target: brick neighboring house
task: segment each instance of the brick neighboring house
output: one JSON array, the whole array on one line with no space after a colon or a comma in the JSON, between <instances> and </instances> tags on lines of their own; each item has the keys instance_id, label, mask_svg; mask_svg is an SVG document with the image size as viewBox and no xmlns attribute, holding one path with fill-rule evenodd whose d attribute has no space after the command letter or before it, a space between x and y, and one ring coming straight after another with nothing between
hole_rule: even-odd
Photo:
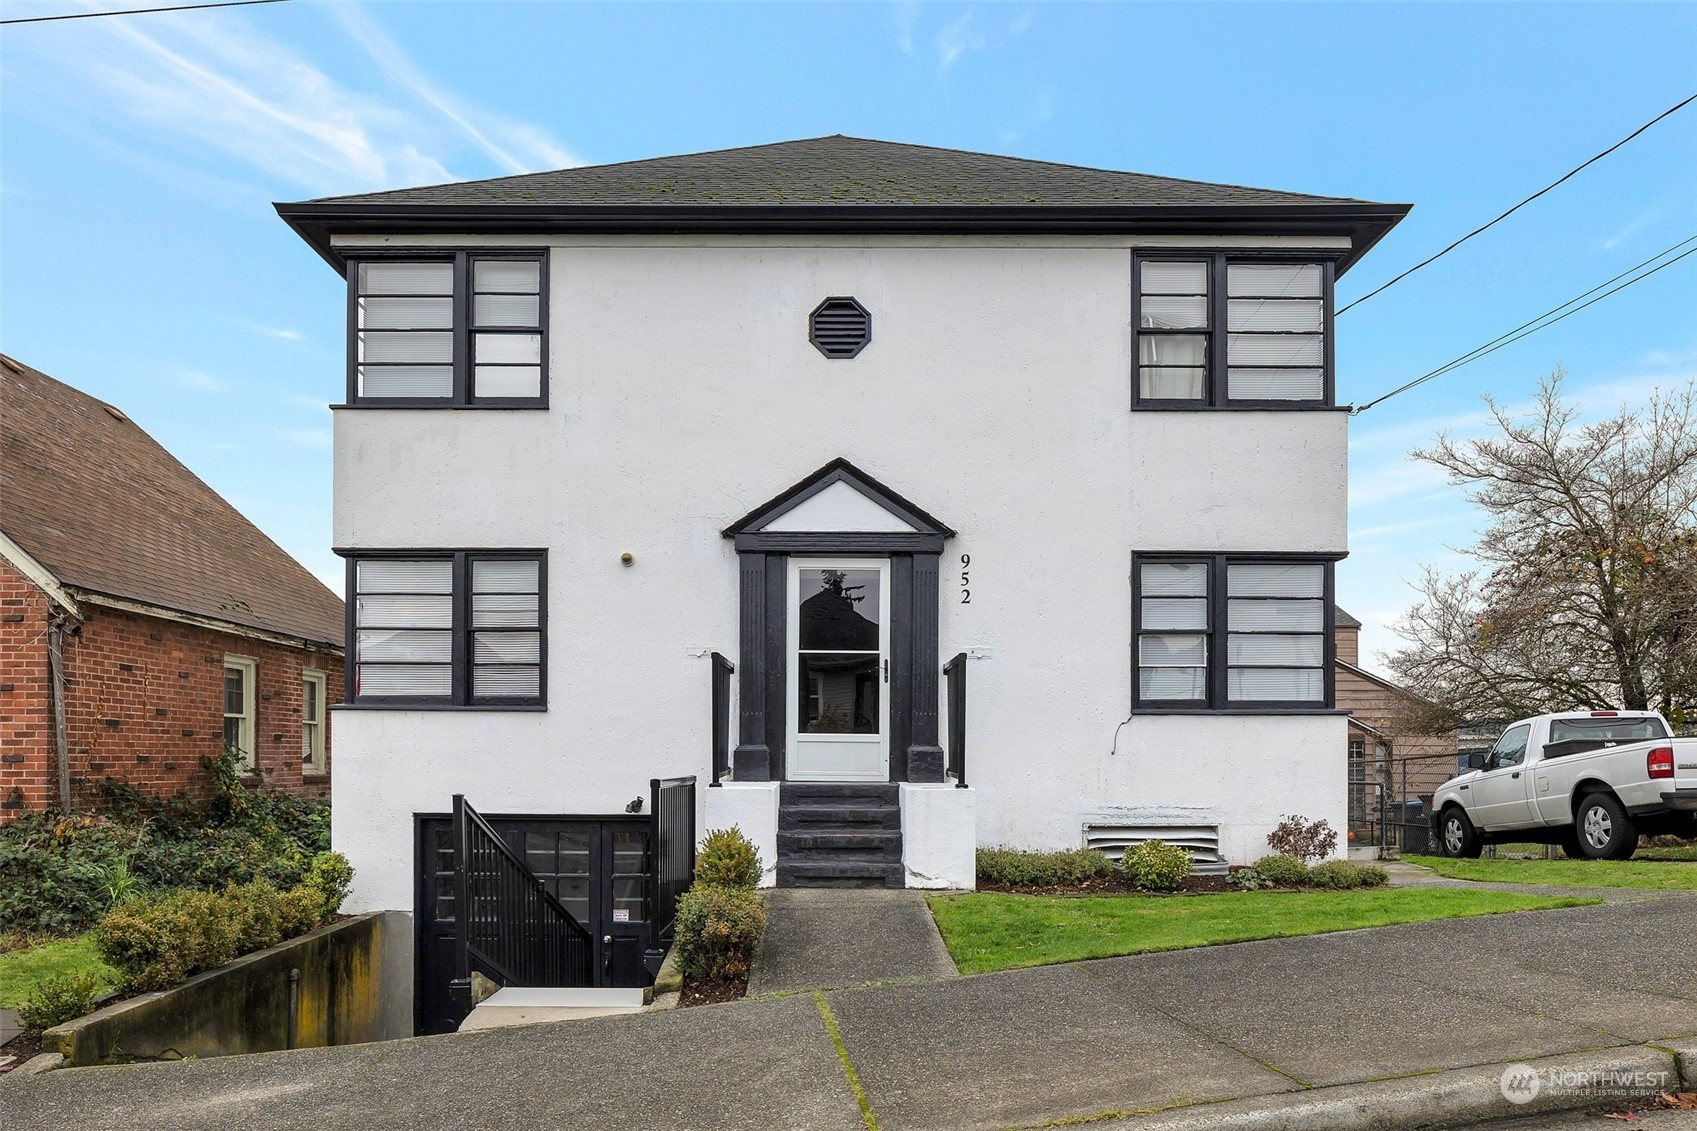
<instances>
[{"instance_id":1,"label":"brick neighboring house","mask_svg":"<svg viewBox=\"0 0 1697 1131\"><path fill-rule=\"evenodd\" d=\"M1349 824L1358 844L1376 843L1381 801L1413 801L1431 792L1456 773L1458 742L1456 733L1439 736L1408 733L1406 705L1410 692L1359 665L1360 622L1340 608L1335 611L1335 682L1337 707L1349 711Z\"/></svg>"},{"instance_id":2,"label":"brick neighboring house","mask_svg":"<svg viewBox=\"0 0 1697 1131\"><path fill-rule=\"evenodd\" d=\"M328 707L343 698L343 602L115 407L0 355L0 817L57 803L68 779L73 800L97 779L112 777L163 795L208 790L201 759L234 743L259 780L299 795L328 799L331 763Z\"/></svg>"}]
</instances>

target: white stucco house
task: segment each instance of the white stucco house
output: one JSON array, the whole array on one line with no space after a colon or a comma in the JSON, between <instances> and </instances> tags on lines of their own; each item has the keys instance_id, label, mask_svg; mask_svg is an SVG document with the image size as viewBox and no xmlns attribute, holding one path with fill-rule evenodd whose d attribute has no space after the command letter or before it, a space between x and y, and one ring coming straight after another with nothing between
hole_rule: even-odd
<instances>
[{"instance_id":1,"label":"white stucco house","mask_svg":"<svg viewBox=\"0 0 1697 1131\"><path fill-rule=\"evenodd\" d=\"M440 880L452 862L443 822L453 796L520 821L509 841L587 923L641 921L642 827L622 815L654 779L693 775L699 784L696 831L737 823L759 843L773 882L972 886L975 846L1110 847L1157 834L1189 845L1203 863L1254 859L1283 813L1347 822L1346 719L1333 702L1333 565L1346 555L1346 412L1334 402L1332 288L1408 207L839 137L279 205L281 216L347 280L348 395L335 411L335 547L347 560L347 700L339 709L334 841L357 868L351 907L417 913L421 943L452 916Z\"/></svg>"}]
</instances>

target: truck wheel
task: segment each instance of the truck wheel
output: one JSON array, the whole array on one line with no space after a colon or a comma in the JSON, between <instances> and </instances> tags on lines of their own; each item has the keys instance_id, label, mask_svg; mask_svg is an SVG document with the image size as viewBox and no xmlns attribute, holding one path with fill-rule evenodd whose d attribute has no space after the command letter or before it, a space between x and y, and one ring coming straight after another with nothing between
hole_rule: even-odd
<instances>
[{"instance_id":1,"label":"truck wheel","mask_svg":"<svg viewBox=\"0 0 1697 1131\"><path fill-rule=\"evenodd\" d=\"M1441 852L1445 856L1463 858L1478 858L1481 854L1481 843L1477 833L1464 810L1455 805L1444 811L1439 824Z\"/></svg>"},{"instance_id":2,"label":"truck wheel","mask_svg":"<svg viewBox=\"0 0 1697 1131\"><path fill-rule=\"evenodd\" d=\"M1629 859L1636 850L1638 836L1636 827L1620 802L1611 794L1595 793L1586 797L1579 807L1575 817L1575 829L1581 854L1590 859L1621 860Z\"/></svg>"}]
</instances>

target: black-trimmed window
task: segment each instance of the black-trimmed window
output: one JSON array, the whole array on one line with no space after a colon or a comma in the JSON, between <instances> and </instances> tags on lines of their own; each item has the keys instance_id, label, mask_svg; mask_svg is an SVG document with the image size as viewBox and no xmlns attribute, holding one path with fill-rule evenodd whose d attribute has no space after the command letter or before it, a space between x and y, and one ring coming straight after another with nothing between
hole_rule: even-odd
<instances>
[{"instance_id":1,"label":"black-trimmed window","mask_svg":"<svg viewBox=\"0 0 1697 1131\"><path fill-rule=\"evenodd\" d=\"M1331 666L1333 560L1319 557L1200 554L1138 554L1133 568L1135 701L1140 710L1330 709L1334 698Z\"/></svg>"},{"instance_id":2,"label":"black-trimmed window","mask_svg":"<svg viewBox=\"0 0 1697 1131\"><path fill-rule=\"evenodd\" d=\"M530 707L544 705L546 681L545 616L546 560L542 551L409 552L351 557L349 564L350 621L348 671L350 701L362 704L403 706Z\"/></svg>"},{"instance_id":3,"label":"black-trimmed window","mask_svg":"<svg viewBox=\"0 0 1697 1131\"><path fill-rule=\"evenodd\" d=\"M1133 287L1136 362L1133 383L1133 406L1152 408L1247 407L1305 408L1331 406L1333 399L1331 324L1333 264L1323 261L1209 253L1136 255Z\"/></svg>"},{"instance_id":4,"label":"black-trimmed window","mask_svg":"<svg viewBox=\"0 0 1697 1131\"><path fill-rule=\"evenodd\" d=\"M547 402L547 255L542 252L460 252L349 259L349 404L431 407L451 406L544 407Z\"/></svg>"}]
</instances>

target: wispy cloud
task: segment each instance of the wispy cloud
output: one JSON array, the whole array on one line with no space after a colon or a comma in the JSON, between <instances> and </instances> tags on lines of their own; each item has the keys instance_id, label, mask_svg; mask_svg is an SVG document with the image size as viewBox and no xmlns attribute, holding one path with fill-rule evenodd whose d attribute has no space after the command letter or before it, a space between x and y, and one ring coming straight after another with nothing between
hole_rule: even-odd
<instances>
[{"instance_id":1,"label":"wispy cloud","mask_svg":"<svg viewBox=\"0 0 1697 1131\"><path fill-rule=\"evenodd\" d=\"M330 9L344 28L390 81L429 107L463 133L487 157L502 167L505 172L516 174L583 164L581 160L539 127L510 120L475 107L433 82L411 61L382 27L355 4L342 4Z\"/></svg>"},{"instance_id":2,"label":"wispy cloud","mask_svg":"<svg viewBox=\"0 0 1697 1131\"><path fill-rule=\"evenodd\" d=\"M224 392L228 388L225 382L209 374L195 370L172 368L165 372L164 377L173 384L192 391L206 393Z\"/></svg>"},{"instance_id":3,"label":"wispy cloud","mask_svg":"<svg viewBox=\"0 0 1697 1131\"><path fill-rule=\"evenodd\" d=\"M302 341L304 337L303 333L297 329L271 327L255 323L248 323L249 327L255 332L265 336L287 341Z\"/></svg>"},{"instance_id":4,"label":"wispy cloud","mask_svg":"<svg viewBox=\"0 0 1697 1131\"><path fill-rule=\"evenodd\" d=\"M1056 104L1055 91L1047 90L1038 93L1026 108L1000 134L1003 144L1013 144L1022 140L1052 117Z\"/></svg>"},{"instance_id":5,"label":"wispy cloud","mask_svg":"<svg viewBox=\"0 0 1697 1131\"><path fill-rule=\"evenodd\" d=\"M278 429L274 433L278 439L302 447L314 449L329 449L332 441L332 433L330 428L314 428L312 429Z\"/></svg>"},{"instance_id":6,"label":"wispy cloud","mask_svg":"<svg viewBox=\"0 0 1697 1131\"><path fill-rule=\"evenodd\" d=\"M968 50L980 50L987 45L987 38L973 27L973 11L969 9L957 19L943 26L936 35L936 47L939 64L946 72Z\"/></svg>"}]
</instances>

